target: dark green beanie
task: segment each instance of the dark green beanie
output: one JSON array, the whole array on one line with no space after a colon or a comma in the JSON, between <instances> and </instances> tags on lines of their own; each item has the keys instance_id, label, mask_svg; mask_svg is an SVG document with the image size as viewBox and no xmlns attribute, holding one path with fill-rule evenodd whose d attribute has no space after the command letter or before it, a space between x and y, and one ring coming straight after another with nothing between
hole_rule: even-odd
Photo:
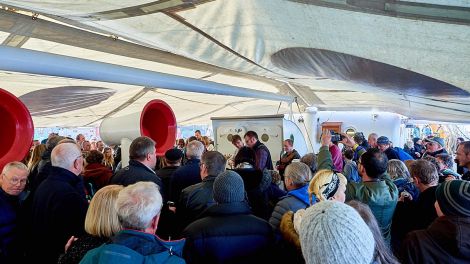
<instances>
[{"instance_id":1,"label":"dark green beanie","mask_svg":"<svg viewBox=\"0 0 470 264\"><path fill-rule=\"evenodd\" d=\"M470 217L470 182L462 180L451 180L443 183L437 188L436 193L436 199L443 214L447 216L453 216Z\"/></svg>"}]
</instances>

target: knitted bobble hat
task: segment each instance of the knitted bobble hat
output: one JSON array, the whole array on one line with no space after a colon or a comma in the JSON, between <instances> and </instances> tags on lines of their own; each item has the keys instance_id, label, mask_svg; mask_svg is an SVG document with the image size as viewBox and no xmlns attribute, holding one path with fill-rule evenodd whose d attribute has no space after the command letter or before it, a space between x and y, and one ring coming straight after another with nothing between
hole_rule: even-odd
<instances>
[{"instance_id":1,"label":"knitted bobble hat","mask_svg":"<svg viewBox=\"0 0 470 264\"><path fill-rule=\"evenodd\" d=\"M214 182L213 187L213 197L216 202L220 204L223 203L241 202L245 200L245 195L244 184L243 180L239 174L230 170L226 170L228 171L223 172L217 176Z\"/></svg>"},{"instance_id":2,"label":"knitted bobble hat","mask_svg":"<svg viewBox=\"0 0 470 264\"><path fill-rule=\"evenodd\" d=\"M319 263L326 264L331 263L368 264L372 262L375 248L374 238L369 228L355 209L343 203L332 201L325 201L316 204L308 208L302 218L300 230L300 240L303 256L307 264Z\"/></svg>"},{"instance_id":3,"label":"knitted bobble hat","mask_svg":"<svg viewBox=\"0 0 470 264\"><path fill-rule=\"evenodd\" d=\"M436 199L443 214L447 216L453 216L470 217L470 182L462 180L454 180L450 181L447 181L439 185L439 186L436 190Z\"/></svg>"}]
</instances>

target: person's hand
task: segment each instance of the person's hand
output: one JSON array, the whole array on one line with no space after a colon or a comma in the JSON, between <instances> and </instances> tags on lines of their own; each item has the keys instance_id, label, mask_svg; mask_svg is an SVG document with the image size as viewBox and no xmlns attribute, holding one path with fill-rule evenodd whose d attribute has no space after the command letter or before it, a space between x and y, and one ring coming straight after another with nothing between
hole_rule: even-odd
<instances>
[{"instance_id":1,"label":"person's hand","mask_svg":"<svg viewBox=\"0 0 470 264\"><path fill-rule=\"evenodd\" d=\"M455 180L457 179L453 176L450 175L446 177L445 180L446 181L450 181Z\"/></svg>"},{"instance_id":2,"label":"person's hand","mask_svg":"<svg viewBox=\"0 0 470 264\"><path fill-rule=\"evenodd\" d=\"M321 137L321 145L324 146L329 146L331 142L331 134L329 130L325 129L323 129Z\"/></svg>"},{"instance_id":3,"label":"person's hand","mask_svg":"<svg viewBox=\"0 0 470 264\"><path fill-rule=\"evenodd\" d=\"M405 191L403 191L400 195L399 199L398 200L399 202L412 201L413 199L413 198L409 192Z\"/></svg>"},{"instance_id":4,"label":"person's hand","mask_svg":"<svg viewBox=\"0 0 470 264\"><path fill-rule=\"evenodd\" d=\"M172 206L169 206L168 209L174 213L176 213L176 207Z\"/></svg>"},{"instance_id":5,"label":"person's hand","mask_svg":"<svg viewBox=\"0 0 470 264\"><path fill-rule=\"evenodd\" d=\"M343 139L340 142L346 146L353 148L356 143L352 137L345 133L339 133L341 134Z\"/></svg>"},{"instance_id":6,"label":"person's hand","mask_svg":"<svg viewBox=\"0 0 470 264\"><path fill-rule=\"evenodd\" d=\"M73 237L75 236L71 236L67 242L65 246L65 251L66 253L68 249L69 249L73 242L77 240L78 238Z\"/></svg>"},{"instance_id":7,"label":"person's hand","mask_svg":"<svg viewBox=\"0 0 470 264\"><path fill-rule=\"evenodd\" d=\"M416 157L418 157L418 159L421 155L421 153L417 152L415 152Z\"/></svg>"}]
</instances>

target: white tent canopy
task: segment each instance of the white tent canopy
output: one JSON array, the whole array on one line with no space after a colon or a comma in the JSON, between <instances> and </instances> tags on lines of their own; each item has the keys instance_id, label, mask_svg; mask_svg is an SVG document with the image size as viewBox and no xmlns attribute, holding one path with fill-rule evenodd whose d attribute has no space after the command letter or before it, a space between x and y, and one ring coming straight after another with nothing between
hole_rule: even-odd
<instances>
[{"instance_id":1,"label":"white tent canopy","mask_svg":"<svg viewBox=\"0 0 470 264\"><path fill-rule=\"evenodd\" d=\"M468 122L470 115L470 40L470 0L373 1L369 0L348 1L318 0L235 0L195 1L167 0L153 1L65 0L33 1L0 1L0 41L2 45L90 60L185 77L276 94L296 97L301 109L313 105L322 110L377 110L395 112L412 118L454 122ZM166 101L173 109L179 125L208 123L211 116L225 116L288 113L290 104L276 100L259 99L254 91L252 98L207 94L208 90L202 89L198 92L177 91L182 87L165 87L124 84L119 81L101 81L34 74L3 69L0 73L0 87L13 93L26 103L33 116L35 126L80 126L98 124L104 117L123 115L137 111L149 100L156 98ZM36 56L31 56L31 63L38 63Z\"/></svg>"}]
</instances>

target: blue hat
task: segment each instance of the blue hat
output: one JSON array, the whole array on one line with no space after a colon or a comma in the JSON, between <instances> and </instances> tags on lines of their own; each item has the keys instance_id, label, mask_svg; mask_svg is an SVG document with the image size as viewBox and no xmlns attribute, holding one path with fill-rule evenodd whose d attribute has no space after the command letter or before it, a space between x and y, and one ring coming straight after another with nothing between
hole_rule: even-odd
<instances>
[{"instance_id":1,"label":"blue hat","mask_svg":"<svg viewBox=\"0 0 470 264\"><path fill-rule=\"evenodd\" d=\"M386 137L384 136L380 136L377 140L377 144L381 145L390 144L390 140Z\"/></svg>"},{"instance_id":2,"label":"blue hat","mask_svg":"<svg viewBox=\"0 0 470 264\"><path fill-rule=\"evenodd\" d=\"M436 143L438 144L442 147L443 147L444 149L445 145L444 139L443 139L439 137L430 137L423 140L426 142Z\"/></svg>"}]
</instances>

